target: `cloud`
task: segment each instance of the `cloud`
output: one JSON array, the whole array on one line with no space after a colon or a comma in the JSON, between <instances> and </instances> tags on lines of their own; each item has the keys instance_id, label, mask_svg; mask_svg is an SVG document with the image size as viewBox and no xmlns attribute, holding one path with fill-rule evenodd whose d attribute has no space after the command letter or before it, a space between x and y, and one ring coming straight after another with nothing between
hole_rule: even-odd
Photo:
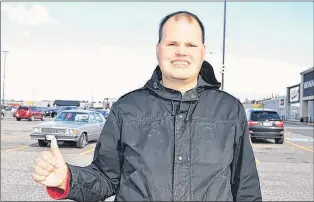
<instances>
[{"instance_id":1,"label":"cloud","mask_svg":"<svg viewBox=\"0 0 314 202\"><path fill-rule=\"evenodd\" d=\"M19 37L23 38L27 38L31 36L31 31L29 30L25 30L19 34Z\"/></svg>"},{"instance_id":2,"label":"cloud","mask_svg":"<svg viewBox=\"0 0 314 202\"><path fill-rule=\"evenodd\" d=\"M286 87L300 83L301 78L300 73L304 67L297 66L284 61L269 60L263 58L245 57L241 57L227 54L225 60L225 65L224 90L241 99L245 99L247 97L261 99L265 96L274 93L282 95L286 93ZM221 54L215 54L211 56L207 56L208 59L212 64L214 68L217 79L221 81L221 71L222 58Z\"/></svg>"},{"instance_id":3,"label":"cloud","mask_svg":"<svg viewBox=\"0 0 314 202\"><path fill-rule=\"evenodd\" d=\"M5 13L7 18L13 21L16 21L18 24L23 25L30 26L34 26L46 24L58 24L58 22L52 18L50 16L48 10L44 7L40 5L33 5L30 7L26 8L24 4L20 4L15 7L11 5L7 4L3 4L1 7L1 11Z\"/></svg>"}]
</instances>

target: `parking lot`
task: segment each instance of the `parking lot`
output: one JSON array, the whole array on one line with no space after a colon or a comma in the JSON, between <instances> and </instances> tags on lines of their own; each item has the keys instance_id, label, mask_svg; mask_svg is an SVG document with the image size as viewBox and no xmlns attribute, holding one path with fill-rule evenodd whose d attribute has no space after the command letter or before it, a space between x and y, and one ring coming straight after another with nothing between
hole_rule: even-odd
<instances>
[{"instance_id":1,"label":"parking lot","mask_svg":"<svg viewBox=\"0 0 314 202\"><path fill-rule=\"evenodd\" d=\"M285 135L286 139L284 144L280 145L275 144L274 141L259 141L253 142L261 183L263 196L263 200L268 201L313 201L313 134L313 126L305 126L290 124L286 124ZM30 135L33 125L43 121L38 120L31 122L27 120L16 121L9 112L1 123L1 201L51 201L45 191L44 187L35 184L32 180L31 174L34 166L34 160L42 150L49 150L49 147L45 148L39 147L37 141L30 139ZM60 148L67 162L81 166L88 165L92 160L95 141L82 149L67 145L60 145ZM48 117L45 121L49 121Z\"/></svg>"}]
</instances>

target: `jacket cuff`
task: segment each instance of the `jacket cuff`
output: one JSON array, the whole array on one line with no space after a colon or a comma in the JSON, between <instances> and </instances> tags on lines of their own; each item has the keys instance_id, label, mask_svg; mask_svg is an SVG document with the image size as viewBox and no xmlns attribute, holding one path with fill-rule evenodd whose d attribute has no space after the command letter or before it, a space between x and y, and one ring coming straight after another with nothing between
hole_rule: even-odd
<instances>
[{"instance_id":1,"label":"jacket cuff","mask_svg":"<svg viewBox=\"0 0 314 202\"><path fill-rule=\"evenodd\" d=\"M68 169L66 181L66 186L65 190L59 189L61 188L51 187L46 187L46 190L49 196L53 199L57 200L61 199L65 199L68 195L70 190L70 177L71 175L69 170Z\"/></svg>"}]
</instances>

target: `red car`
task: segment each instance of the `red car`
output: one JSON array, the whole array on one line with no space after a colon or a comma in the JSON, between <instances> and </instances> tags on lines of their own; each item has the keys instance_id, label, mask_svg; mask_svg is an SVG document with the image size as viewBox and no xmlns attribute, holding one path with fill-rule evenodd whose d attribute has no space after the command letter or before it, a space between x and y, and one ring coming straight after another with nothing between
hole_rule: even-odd
<instances>
[{"instance_id":1,"label":"red car","mask_svg":"<svg viewBox=\"0 0 314 202\"><path fill-rule=\"evenodd\" d=\"M19 121L22 119L29 119L27 120L32 121L36 119L44 120L44 113L35 107L33 106L20 106L17 110L15 114L16 120Z\"/></svg>"}]
</instances>

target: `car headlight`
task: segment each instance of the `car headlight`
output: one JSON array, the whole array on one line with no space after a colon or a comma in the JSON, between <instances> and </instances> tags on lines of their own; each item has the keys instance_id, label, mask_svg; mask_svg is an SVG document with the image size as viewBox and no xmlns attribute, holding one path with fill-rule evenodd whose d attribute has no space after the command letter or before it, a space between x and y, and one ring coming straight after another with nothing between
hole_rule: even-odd
<instances>
[{"instance_id":1,"label":"car headlight","mask_svg":"<svg viewBox=\"0 0 314 202\"><path fill-rule=\"evenodd\" d=\"M76 135L77 134L77 130L75 129L68 129L67 132L69 135Z\"/></svg>"},{"instance_id":2,"label":"car headlight","mask_svg":"<svg viewBox=\"0 0 314 202\"><path fill-rule=\"evenodd\" d=\"M35 127L34 130L33 128L34 133L38 133L41 132L40 128Z\"/></svg>"}]
</instances>

